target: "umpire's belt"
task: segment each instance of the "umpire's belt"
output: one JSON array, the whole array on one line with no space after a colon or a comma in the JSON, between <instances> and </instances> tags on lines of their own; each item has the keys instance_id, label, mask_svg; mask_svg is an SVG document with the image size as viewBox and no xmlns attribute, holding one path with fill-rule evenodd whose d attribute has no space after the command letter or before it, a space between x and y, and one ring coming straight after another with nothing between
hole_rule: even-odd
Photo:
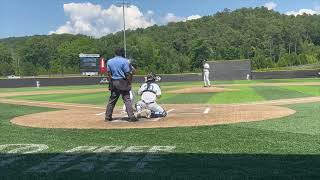
<instances>
[{"instance_id":1,"label":"umpire's belt","mask_svg":"<svg viewBox=\"0 0 320 180\"><path fill-rule=\"evenodd\" d=\"M117 81L124 80L128 80L125 78L121 78L123 79L111 79L111 81Z\"/></svg>"}]
</instances>

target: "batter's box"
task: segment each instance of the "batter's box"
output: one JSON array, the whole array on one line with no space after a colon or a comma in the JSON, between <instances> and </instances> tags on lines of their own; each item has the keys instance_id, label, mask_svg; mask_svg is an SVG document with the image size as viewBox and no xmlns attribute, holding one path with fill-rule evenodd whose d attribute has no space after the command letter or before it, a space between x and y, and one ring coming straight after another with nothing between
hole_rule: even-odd
<instances>
[{"instance_id":1,"label":"batter's box","mask_svg":"<svg viewBox=\"0 0 320 180\"><path fill-rule=\"evenodd\" d=\"M203 115L208 114L214 109L211 107L192 107L194 108L184 109L179 109L175 110L174 116L177 115Z\"/></svg>"}]
</instances>

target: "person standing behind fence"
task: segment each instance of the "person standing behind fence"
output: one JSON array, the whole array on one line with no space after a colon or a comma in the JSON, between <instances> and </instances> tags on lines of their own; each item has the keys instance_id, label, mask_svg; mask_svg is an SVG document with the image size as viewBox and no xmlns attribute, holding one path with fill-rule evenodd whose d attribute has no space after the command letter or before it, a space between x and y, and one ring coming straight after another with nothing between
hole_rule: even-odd
<instances>
[{"instance_id":1,"label":"person standing behind fence","mask_svg":"<svg viewBox=\"0 0 320 180\"><path fill-rule=\"evenodd\" d=\"M106 121L112 121L112 116L114 108L120 95L121 95L123 100L126 107L126 111L128 115L129 119L128 121L133 122L137 121L137 119L134 115L131 99L130 101L130 94L132 77L130 65L128 61L129 60L124 57L124 50L123 48L119 48L115 50L115 57L109 60L108 59L107 66L108 76L110 80L109 87L109 91L110 89L111 93L106 110L105 122Z\"/></svg>"},{"instance_id":2,"label":"person standing behind fence","mask_svg":"<svg viewBox=\"0 0 320 180\"><path fill-rule=\"evenodd\" d=\"M204 87L209 87L211 86L209 78L210 72L210 65L205 61L204 60L203 69L203 73Z\"/></svg>"}]
</instances>

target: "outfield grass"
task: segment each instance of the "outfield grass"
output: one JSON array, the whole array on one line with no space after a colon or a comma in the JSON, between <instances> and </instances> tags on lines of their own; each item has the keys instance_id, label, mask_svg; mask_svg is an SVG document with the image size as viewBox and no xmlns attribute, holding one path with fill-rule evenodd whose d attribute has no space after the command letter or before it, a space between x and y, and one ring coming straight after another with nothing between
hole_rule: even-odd
<instances>
[{"instance_id":1,"label":"outfield grass","mask_svg":"<svg viewBox=\"0 0 320 180\"><path fill-rule=\"evenodd\" d=\"M294 115L278 119L256 122L212 126L146 129L110 130L45 129L24 127L11 124L9 120L17 116L33 113L57 110L46 108L0 104L0 146L4 144L45 144L50 147L43 152L25 155L17 154L8 155L6 149L0 149L0 179L147 179L250 179L320 179L320 147L320 103L289 105L288 107L297 111ZM193 82L189 83L162 83L163 95L158 103L179 104L211 104L238 103L299 97L320 96L320 86L284 86L280 87L268 86L243 86L233 87L239 91L215 93L169 94L165 91L187 87L191 85L201 86L201 82ZM137 153L124 152L110 153L94 153L90 152L82 153L80 157L68 162L59 169L48 174L44 174L36 172L26 174L25 170L58 155L78 156L79 154L66 154L65 151L80 146L122 146L126 147L133 146L175 146L174 152L155 154L161 159L151 161L144 169L153 170L149 172L131 172L130 169L138 164L135 159L140 159L149 154L145 152ZM109 94L108 92L97 92L99 93L65 94L55 94L9 97L15 99L23 99L39 101L78 103L100 105L105 104ZM92 89L107 86L87 86L51 87L38 89L34 88L0 89L0 93L26 91L43 90ZM260 82L318 82L320 79L296 79L290 80L230 81L226 82L220 81L214 83L227 84L233 83L248 84ZM87 169L59 172L73 166L79 166L84 164ZM100 171L109 163L117 166L111 171ZM8 159L24 157L8 165L3 165ZM118 100L118 105L122 105L122 101ZM137 89L138 85L136 83L133 88ZM94 159L97 155L99 159ZM90 169L91 165L95 168Z\"/></svg>"},{"instance_id":2,"label":"outfield grass","mask_svg":"<svg viewBox=\"0 0 320 180\"><path fill-rule=\"evenodd\" d=\"M263 121L255 123L241 123L235 126L239 127L254 128L254 129L269 130L279 132L287 132L292 133L305 134L306 136L311 135L320 135L320 114L319 116L320 108L319 103L309 103L311 104L297 105L289 105L288 107L298 111L296 114L288 117L283 118L280 120L273 120Z\"/></svg>"},{"instance_id":3,"label":"outfield grass","mask_svg":"<svg viewBox=\"0 0 320 180\"><path fill-rule=\"evenodd\" d=\"M287 90L292 90L306 94L313 96L320 96L320 86L299 86L295 87L291 86L284 86L281 88L289 89Z\"/></svg>"},{"instance_id":4,"label":"outfield grass","mask_svg":"<svg viewBox=\"0 0 320 180\"><path fill-rule=\"evenodd\" d=\"M284 118L266 121L202 127L151 129L111 130L75 130L30 128L13 125L8 121L16 116L50 110L52 109L34 107L0 104L1 111L0 116L0 144L31 143L48 145L49 149L41 153L26 155L24 160L14 163L9 166L0 167L0 177L14 179L19 177L40 179L54 178L104 178L109 177L113 179L156 179L170 178L177 179L208 179L216 178L229 179L234 178L238 179L249 178L268 179L273 176L282 179L319 178L320 148L320 126L318 115L320 103L291 105L289 107L297 111L295 115ZM45 161L50 158L72 148L83 145L100 146L105 145L140 146L166 145L177 146L174 152L167 154L159 154L165 160L152 162L148 168L156 170L152 173L131 173L127 171L131 161L122 164L119 170L106 173L97 170L103 166L103 162L99 162L94 166L98 169L93 169L87 172L77 171L70 171L66 173L52 172L47 176L35 173L31 174L23 173L24 170ZM119 153L111 156L132 157L143 156L143 154ZM69 163L73 164L84 163L78 159ZM92 156L97 154L86 153L84 157ZM105 153L99 156L110 156Z\"/></svg>"},{"instance_id":5,"label":"outfield grass","mask_svg":"<svg viewBox=\"0 0 320 180\"><path fill-rule=\"evenodd\" d=\"M162 97L157 101L161 104L222 104L239 103L256 102L266 100L286 99L316 96L320 96L320 86L286 86L282 87L266 86L239 86L237 87L232 87L237 91L230 91L215 93L204 93L182 94L172 94L165 92L169 89L164 89ZM110 94L109 92L98 92L96 93L68 94L59 94L39 95L35 95L21 96L9 97L12 99L33 100L37 101L60 102L85 104L102 105L106 104L108 98ZM121 98L116 105L123 105ZM175 87L176 90L184 87L179 87ZM135 92L137 92L137 87L135 87ZM136 100L138 100L139 96L136 96Z\"/></svg>"},{"instance_id":6,"label":"outfield grass","mask_svg":"<svg viewBox=\"0 0 320 180\"><path fill-rule=\"evenodd\" d=\"M305 94L304 92L299 92L294 88L290 89L292 90L281 88L283 87L252 87L253 90L257 93L263 97L263 99L268 100L286 99L294 98L307 97L312 95Z\"/></svg>"},{"instance_id":7,"label":"outfield grass","mask_svg":"<svg viewBox=\"0 0 320 180\"><path fill-rule=\"evenodd\" d=\"M0 88L0 93L13 92L37 91L58 90L66 90L87 89L106 88L109 86L105 85L81 85L79 86L54 86L37 88L35 87L15 88ZM213 84L245 84L266 83L272 83L293 82L320 82L320 78L298 78L296 79L276 79L256 80L249 80L251 81L245 80L221 81L212 81ZM201 86L204 84L200 81L195 81L197 82L160 82L161 87L162 86L177 86L194 85ZM134 86L136 88L140 86L140 84L135 83Z\"/></svg>"},{"instance_id":8,"label":"outfield grass","mask_svg":"<svg viewBox=\"0 0 320 180\"><path fill-rule=\"evenodd\" d=\"M14 88L0 88L0 93L13 92L21 92L36 91L40 91L57 90L69 90L86 89L90 89L103 88L103 87L107 88L107 86L105 85L84 85L82 86L51 86L36 88L37 87L32 87Z\"/></svg>"},{"instance_id":9,"label":"outfield grass","mask_svg":"<svg viewBox=\"0 0 320 180\"><path fill-rule=\"evenodd\" d=\"M253 102L260 101L264 100L264 98L256 92L254 90L252 87L236 87L237 90L240 90L238 91L234 91L218 93L213 94L209 100L209 103L216 104L221 104L238 103Z\"/></svg>"}]
</instances>

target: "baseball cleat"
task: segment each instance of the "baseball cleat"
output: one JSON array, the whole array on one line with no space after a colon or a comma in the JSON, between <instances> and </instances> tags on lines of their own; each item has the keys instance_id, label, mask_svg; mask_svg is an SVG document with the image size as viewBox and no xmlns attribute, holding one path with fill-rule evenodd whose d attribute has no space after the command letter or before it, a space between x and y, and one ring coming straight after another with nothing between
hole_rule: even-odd
<instances>
[{"instance_id":1,"label":"baseball cleat","mask_svg":"<svg viewBox=\"0 0 320 180\"><path fill-rule=\"evenodd\" d=\"M130 117L128 121L129 122L137 122L139 120L134 116L132 117Z\"/></svg>"},{"instance_id":2,"label":"baseball cleat","mask_svg":"<svg viewBox=\"0 0 320 180\"><path fill-rule=\"evenodd\" d=\"M112 117L105 117L105 121L107 122L112 121Z\"/></svg>"}]
</instances>

